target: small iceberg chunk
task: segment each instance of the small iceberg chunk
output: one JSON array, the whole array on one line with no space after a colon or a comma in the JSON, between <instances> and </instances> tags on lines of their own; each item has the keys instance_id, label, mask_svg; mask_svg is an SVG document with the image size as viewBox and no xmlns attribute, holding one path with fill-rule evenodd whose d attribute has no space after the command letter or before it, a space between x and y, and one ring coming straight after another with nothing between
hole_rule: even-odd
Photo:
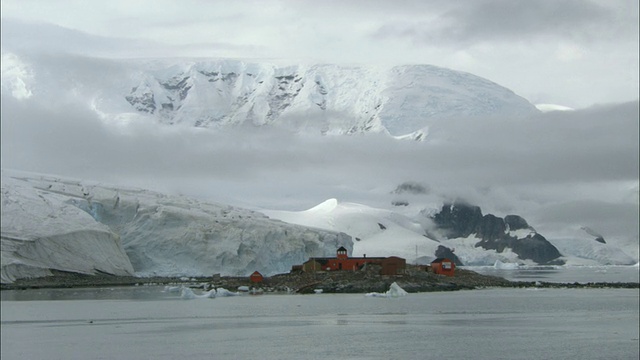
<instances>
[{"instance_id":1,"label":"small iceberg chunk","mask_svg":"<svg viewBox=\"0 0 640 360\"><path fill-rule=\"evenodd\" d=\"M183 287L181 293L181 299L186 300L190 300L198 298L215 298L216 296L216 290L214 289L211 290L199 295L195 294L192 289L187 287Z\"/></svg>"},{"instance_id":2,"label":"small iceberg chunk","mask_svg":"<svg viewBox=\"0 0 640 360\"><path fill-rule=\"evenodd\" d=\"M174 293L180 293L182 289L182 287L180 286L165 286L163 291L165 292Z\"/></svg>"},{"instance_id":3,"label":"small iceberg chunk","mask_svg":"<svg viewBox=\"0 0 640 360\"><path fill-rule=\"evenodd\" d=\"M196 299L195 293L189 288L187 287L183 287L181 291L181 299L186 300Z\"/></svg>"},{"instance_id":4,"label":"small iceberg chunk","mask_svg":"<svg viewBox=\"0 0 640 360\"><path fill-rule=\"evenodd\" d=\"M518 263L506 263L499 261L501 260L496 260L494 264L494 268L497 269L502 269L511 270L520 268Z\"/></svg>"},{"instance_id":5,"label":"small iceberg chunk","mask_svg":"<svg viewBox=\"0 0 640 360\"><path fill-rule=\"evenodd\" d=\"M408 294L405 290L400 287L396 282L393 282L390 286L389 290L387 292L383 293L371 292L373 293L367 293L366 296L371 297L380 297L393 298L407 296Z\"/></svg>"},{"instance_id":6,"label":"small iceberg chunk","mask_svg":"<svg viewBox=\"0 0 640 360\"><path fill-rule=\"evenodd\" d=\"M222 297L237 296L241 294L238 292L233 292L221 287L216 289L217 293L217 295L215 296Z\"/></svg>"}]
</instances>

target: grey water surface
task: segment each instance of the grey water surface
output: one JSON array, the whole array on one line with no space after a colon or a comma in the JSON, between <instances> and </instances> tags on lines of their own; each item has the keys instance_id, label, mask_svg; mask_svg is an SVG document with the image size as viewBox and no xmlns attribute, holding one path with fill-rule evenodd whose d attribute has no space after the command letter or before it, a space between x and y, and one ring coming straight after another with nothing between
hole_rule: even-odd
<instances>
[{"instance_id":1,"label":"grey water surface","mask_svg":"<svg viewBox=\"0 0 640 360\"><path fill-rule=\"evenodd\" d=\"M638 314L639 296L637 289L492 289L416 294L395 298L368 297L362 294L273 295L181 299L179 293L165 292L159 285L124 288L2 291L1 356L3 360L22 359L325 359L637 359L639 352Z\"/></svg>"}]
</instances>

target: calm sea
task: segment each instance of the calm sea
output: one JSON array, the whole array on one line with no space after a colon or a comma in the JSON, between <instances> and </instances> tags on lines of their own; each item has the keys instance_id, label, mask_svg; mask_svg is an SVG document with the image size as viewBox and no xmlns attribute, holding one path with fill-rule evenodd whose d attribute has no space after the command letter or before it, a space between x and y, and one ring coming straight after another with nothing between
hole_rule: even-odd
<instances>
[{"instance_id":1,"label":"calm sea","mask_svg":"<svg viewBox=\"0 0 640 360\"><path fill-rule=\"evenodd\" d=\"M639 294L637 289L494 289L414 294L397 298L368 297L361 294L277 295L245 296L182 300L179 294L166 292L159 285L121 288L3 291L1 306L1 360L21 359L387 359L639 359Z\"/></svg>"},{"instance_id":2,"label":"calm sea","mask_svg":"<svg viewBox=\"0 0 640 360\"><path fill-rule=\"evenodd\" d=\"M640 282L640 268L637 266L527 266L514 269L502 269L491 266L478 266L476 267L465 267L465 268L482 274L498 276L514 281L537 281L557 283L572 283L576 282L580 283L597 282Z\"/></svg>"}]
</instances>

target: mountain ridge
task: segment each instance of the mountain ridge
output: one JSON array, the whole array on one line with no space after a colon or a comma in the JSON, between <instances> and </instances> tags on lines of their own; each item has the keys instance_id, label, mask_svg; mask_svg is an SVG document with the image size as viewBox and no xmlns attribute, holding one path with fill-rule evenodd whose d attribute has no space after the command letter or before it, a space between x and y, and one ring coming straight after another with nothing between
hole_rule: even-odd
<instances>
[{"instance_id":1,"label":"mountain ridge","mask_svg":"<svg viewBox=\"0 0 640 360\"><path fill-rule=\"evenodd\" d=\"M186 60L134 60L94 59L76 56L67 62L50 56L22 55L3 51L2 92L21 98L42 98L61 91L67 91L90 104L97 113L112 119L124 116L151 118L163 124L210 128L247 125L284 127L298 131L314 131L326 134L350 134L372 132L388 133L393 136L423 139L431 123L443 119L465 117L477 118L498 116L509 117L527 116L540 113L536 107L512 91L486 79L467 73L430 65L377 66L328 64L295 64L286 65L228 59ZM104 79L97 77L98 72L108 74ZM92 72L82 71L94 67Z\"/></svg>"}]
</instances>

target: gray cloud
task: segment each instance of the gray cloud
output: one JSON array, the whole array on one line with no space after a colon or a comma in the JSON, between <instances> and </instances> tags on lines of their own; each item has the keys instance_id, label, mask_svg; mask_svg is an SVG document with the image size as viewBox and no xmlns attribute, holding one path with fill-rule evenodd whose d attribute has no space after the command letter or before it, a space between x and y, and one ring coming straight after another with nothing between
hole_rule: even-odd
<instances>
[{"instance_id":1,"label":"gray cloud","mask_svg":"<svg viewBox=\"0 0 640 360\"><path fill-rule=\"evenodd\" d=\"M214 55L224 56L229 52L247 51L252 52L259 50L260 46L251 46L222 42L188 42L176 45L168 45L156 41L131 38L92 35L84 32L46 23L35 23L3 18L0 33L3 48L19 52L24 51L31 52L55 54L63 53L87 56L94 56L110 58L176 57L186 53L191 56ZM171 25L178 27L185 24L184 20ZM170 26L163 23L157 26Z\"/></svg>"},{"instance_id":2,"label":"gray cloud","mask_svg":"<svg viewBox=\"0 0 640 360\"><path fill-rule=\"evenodd\" d=\"M405 22L391 22L381 27L376 33L376 37L399 36L408 37L419 43L433 44L470 45L483 42L502 41L529 41L541 39L562 39L580 42L623 40L632 41L637 39L638 23L638 3L634 1L623 1L603 2L576 0L561 1L549 0L521 1L497 0L478 1L434 2L433 6L441 12L436 20L421 20Z\"/></svg>"},{"instance_id":3,"label":"gray cloud","mask_svg":"<svg viewBox=\"0 0 640 360\"><path fill-rule=\"evenodd\" d=\"M565 113L551 113L528 119L512 119L454 120L436 123L427 142L396 141L383 135L341 137L291 133L281 129L248 127L215 132L207 130L178 127L159 127L153 123L142 122L129 124L124 131L104 122L83 106L62 103L52 109L29 100L19 101L2 96L2 167L126 184L130 182L146 187L175 191L192 195L203 194L261 206L313 205L327 197L339 197L343 200L369 202L387 201L389 192L404 181L416 181L426 184L439 196L492 197L494 191L521 192L522 197L535 196L540 203L561 197L576 201L576 183L595 191L587 197L602 201L611 195L599 184L638 182L638 102ZM562 189L547 196L544 189ZM530 189L540 188L540 194L532 195Z\"/></svg>"},{"instance_id":4,"label":"gray cloud","mask_svg":"<svg viewBox=\"0 0 640 360\"><path fill-rule=\"evenodd\" d=\"M280 60L299 62L390 64L431 64L470 72L499 83L533 102L554 103L580 109L598 103L629 101L638 99L638 2L634 0L534 0L530 1L476 0L322 1L252 1L232 2L210 1L130 1L118 0L81 4L71 0L49 1L23 1L5 0L3 6L2 33L3 52L28 48L33 51L63 52L113 58L150 57L206 57ZM59 27L10 28L17 23L4 17L27 21L51 22Z\"/></svg>"}]
</instances>

